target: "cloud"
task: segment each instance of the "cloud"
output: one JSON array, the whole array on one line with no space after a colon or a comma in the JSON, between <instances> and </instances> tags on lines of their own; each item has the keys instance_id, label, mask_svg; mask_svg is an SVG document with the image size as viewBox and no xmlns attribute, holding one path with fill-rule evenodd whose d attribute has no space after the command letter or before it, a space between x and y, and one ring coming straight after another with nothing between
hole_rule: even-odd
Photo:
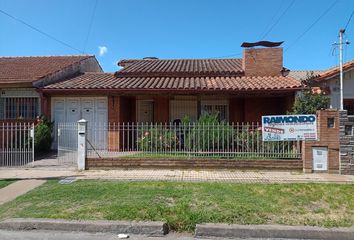
<instances>
[{"instance_id":1,"label":"cloud","mask_svg":"<svg viewBox=\"0 0 354 240\"><path fill-rule=\"evenodd\" d=\"M100 46L98 47L99 51L99 56L101 56L101 57L105 55L108 51L108 48L105 46Z\"/></svg>"}]
</instances>

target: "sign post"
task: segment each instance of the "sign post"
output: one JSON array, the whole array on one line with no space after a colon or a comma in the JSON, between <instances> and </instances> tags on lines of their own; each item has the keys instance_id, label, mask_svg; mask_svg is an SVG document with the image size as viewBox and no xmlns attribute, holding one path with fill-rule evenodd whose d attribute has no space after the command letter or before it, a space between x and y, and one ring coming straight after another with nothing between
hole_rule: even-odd
<instances>
[{"instance_id":1,"label":"sign post","mask_svg":"<svg viewBox=\"0 0 354 240\"><path fill-rule=\"evenodd\" d=\"M317 123L316 115L310 114L305 114L303 115L282 115L262 116L262 137L263 141L286 141L313 140L317 140Z\"/></svg>"}]
</instances>

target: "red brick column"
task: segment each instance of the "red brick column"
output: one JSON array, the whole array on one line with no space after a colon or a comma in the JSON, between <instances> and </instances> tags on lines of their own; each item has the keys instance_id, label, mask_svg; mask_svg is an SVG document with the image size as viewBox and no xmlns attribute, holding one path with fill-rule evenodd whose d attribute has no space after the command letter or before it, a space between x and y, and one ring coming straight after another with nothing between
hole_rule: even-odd
<instances>
[{"instance_id":1,"label":"red brick column","mask_svg":"<svg viewBox=\"0 0 354 240\"><path fill-rule=\"evenodd\" d=\"M109 125L108 134L108 150L111 151L119 151L119 144L120 146L119 139L119 133L120 132L115 129L113 129L115 123L116 125L119 123L120 115L120 97L118 96L109 96L108 99L108 121Z\"/></svg>"},{"instance_id":2,"label":"red brick column","mask_svg":"<svg viewBox=\"0 0 354 240\"><path fill-rule=\"evenodd\" d=\"M126 124L128 123L131 124L135 121L135 109L136 102L134 97L124 96L108 96L108 120L109 124L108 143L109 141L108 148L111 151L119 151L123 145L122 139L127 139L127 137L123 138L123 134L128 134L133 135L133 134L121 131L118 127L122 125L123 123Z\"/></svg>"},{"instance_id":3,"label":"red brick column","mask_svg":"<svg viewBox=\"0 0 354 240\"><path fill-rule=\"evenodd\" d=\"M51 106L50 102L51 100L50 96L47 96L41 93L40 94L40 102L41 114L44 115L50 119L51 111Z\"/></svg>"},{"instance_id":4,"label":"red brick column","mask_svg":"<svg viewBox=\"0 0 354 240\"><path fill-rule=\"evenodd\" d=\"M328 172L333 173L339 173L339 115L338 111L329 109L325 110L317 111L317 121L318 141L307 141L302 143L303 172L313 172L313 164L312 147L328 147ZM328 128L327 124L328 118L334 118L334 128Z\"/></svg>"}]
</instances>

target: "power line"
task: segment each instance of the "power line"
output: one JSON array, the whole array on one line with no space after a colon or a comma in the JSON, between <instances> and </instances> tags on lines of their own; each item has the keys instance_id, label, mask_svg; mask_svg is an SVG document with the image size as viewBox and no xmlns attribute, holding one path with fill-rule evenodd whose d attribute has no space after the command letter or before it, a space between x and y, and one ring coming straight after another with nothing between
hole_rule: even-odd
<instances>
[{"instance_id":1,"label":"power line","mask_svg":"<svg viewBox=\"0 0 354 240\"><path fill-rule=\"evenodd\" d=\"M337 4L338 0L336 0L313 22L306 30L302 33L287 47L285 51L288 51L288 49L295 45L300 39L316 25L330 10Z\"/></svg>"},{"instance_id":2,"label":"power line","mask_svg":"<svg viewBox=\"0 0 354 240\"><path fill-rule=\"evenodd\" d=\"M345 26L344 31L346 30L354 14L354 10L353 10Z\"/></svg>"},{"instance_id":3,"label":"power line","mask_svg":"<svg viewBox=\"0 0 354 240\"><path fill-rule=\"evenodd\" d=\"M215 59L226 58L238 56L242 55L242 52L238 53L232 54L229 55L225 55L216 57L210 57L207 59Z\"/></svg>"},{"instance_id":4,"label":"power line","mask_svg":"<svg viewBox=\"0 0 354 240\"><path fill-rule=\"evenodd\" d=\"M21 23L26 26L39 33L57 42L82 54L84 54L85 53L81 50L72 46L67 43L62 41L47 33L37 28L32 25L31 25L16 17L0 9L0 13L9 17L16 21Z\"/></svg>"},{"instance_id":5,"label":"power line","mask_svg":"<svg viewBox=\"0 0 354 240\"><path fill-rule=\"evenodd\" d=\"M86 48L87 44L91 31L93 22L95 15L96 10L98 2L98 0L96 0L94 6L91 16L88 30L84 45L84 51L86 51Z\"/></svg>"},{"instance_id":6,"label":"power line","mask_svg":"<svg viewBox=\"0 0 354 240\"><path fill-rule=\"evenodd\" d=\"M270 28L261 38L262 39L264 39L273 29L280 21L282 18L288 11L293 5L295 2L295 0L292 0L288 6L279 17L277 20Z\"/></svg>"},{"instance_id":7,"label":"power line","mask_svg":"<svg viewBox=\"0 0 354 240\"><path fill-rule=\"evenodd\" d=\"M260 39L262 35L263 36L267 30L269 26L273 21L278 14L281 9L283 5L284 1L282 1L278 8L275 12L275 13L270 20L268 25L260 35L259 37Z\"/></svg>"}]
</instances>

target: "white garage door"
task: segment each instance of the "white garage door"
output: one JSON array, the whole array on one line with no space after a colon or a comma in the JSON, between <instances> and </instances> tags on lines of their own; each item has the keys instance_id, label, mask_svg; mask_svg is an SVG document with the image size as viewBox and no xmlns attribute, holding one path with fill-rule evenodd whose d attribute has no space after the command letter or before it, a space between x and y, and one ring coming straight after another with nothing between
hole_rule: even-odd
<instances>
[{"instance_id":1,"label":"white garage door","mask_svg":"<svg viewBox=\"0 0 354 240\"><path fill-rule=\"evenodd\" d=\"M106 126L108 121L107 118L108 113L107 106L107 98L97 97L62 97L58 98L53 98L52 101L53 110L52 113L53 118L52 118L55 123L55 132L57 132L57 123L74 123L81 119L84 119L88 121L88 139L92 141L92 144L101 143L99 147L104 147L106 144L106 135L107 133L103 131L104 127ZM57 137L55 133L55 140L53 146L57 147Z\"/></svg>"}]
</instances>

